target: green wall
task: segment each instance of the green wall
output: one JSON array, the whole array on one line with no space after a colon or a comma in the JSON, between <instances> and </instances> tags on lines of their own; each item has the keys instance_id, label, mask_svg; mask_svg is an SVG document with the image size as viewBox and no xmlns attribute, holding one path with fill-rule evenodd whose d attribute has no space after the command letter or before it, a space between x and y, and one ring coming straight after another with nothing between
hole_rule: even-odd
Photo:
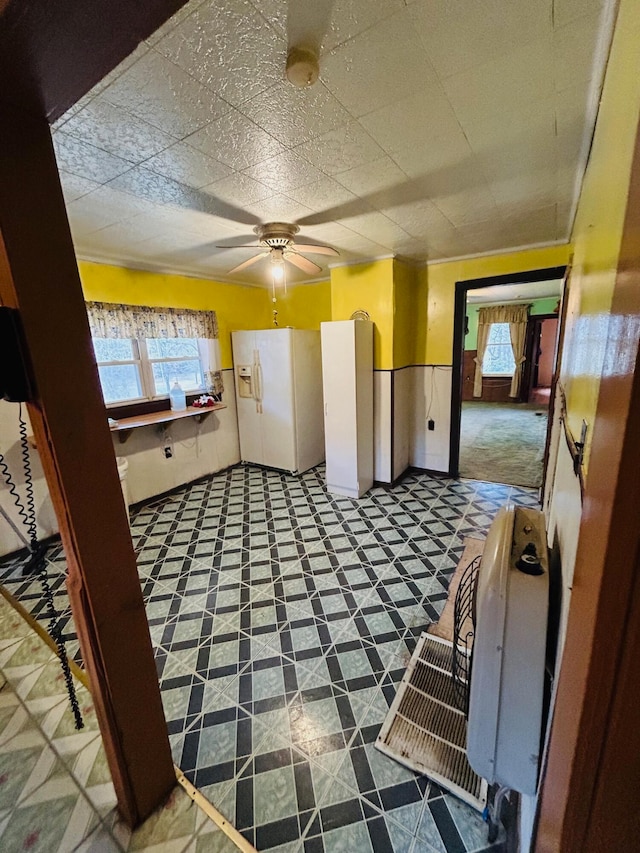
<instances>
[{"instance_id":1,"label":"green wall","mask_svg":"<svg viewBox=\"0 0 640 853\"><path fill-rule=\"evenodd\" d=\"M478 309L483 306L480 304L467 305L468 328L469 330L465 338L465 350L476 350L477 344ZM552 314L558 302L558 297L548 297L531 300L532 307L530 311L530 315Z\"/></svg>"}]
</instances>

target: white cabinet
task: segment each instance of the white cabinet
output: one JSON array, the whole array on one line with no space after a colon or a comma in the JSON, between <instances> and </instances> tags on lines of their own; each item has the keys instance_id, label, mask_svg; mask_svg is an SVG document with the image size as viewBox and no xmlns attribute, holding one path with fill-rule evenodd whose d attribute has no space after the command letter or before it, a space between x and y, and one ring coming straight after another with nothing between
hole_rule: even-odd
<instances>
[{"instance_id":1,"label":"white cabinet","mask_svg":"<svg viewBox=\"0 0 640 853\"><path fill-rule=\"evenodd\" d=\"M373 323L364 319L321 323L321 330L327 488L329 492L356 498L362 496L373 484L374 457L373 450Z\"/></svg>"}]
</instances>

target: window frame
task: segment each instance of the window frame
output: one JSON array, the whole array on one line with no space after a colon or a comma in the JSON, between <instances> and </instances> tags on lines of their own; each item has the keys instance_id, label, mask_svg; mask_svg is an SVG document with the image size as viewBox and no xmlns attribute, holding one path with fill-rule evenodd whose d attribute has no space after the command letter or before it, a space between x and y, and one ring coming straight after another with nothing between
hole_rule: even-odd
<instances>
[{"instance_id":1,"label":"window frame","mask_svg":"<svg viewBox=\"0 0 640 853\"><path fill-rule=\"evenodd\" d=\"M155 380L152 367L156 363L165 363L190 361L195 361L195 357L183 356L177 356L158 358L151 358L148 352L147 339L134 337L125 339L131 341L133 351L137 354L137 358L122 360L99 361L94 351L97 367L121 366L133 364L137 369L142 395L138 397L112 401L103 403L108 410L132 407L155 407L160 402L169 400L169 393L155 394ZM209 359L207 349L207 340L200 338L189 338L196 341L198 352L198 360L202 377L202 385L196 389L190 389L186 391L187 395L197 396L206 390L206 377ZM156 338L153 340L161 340L164 338Z\"/></svg>"},{"instance_id":2,"label":"window frame","mask_svg":"<svg viewBox=\"0 0 640 853\"><path fill-rule=\"evenodd\" d=\"M509 322L502 323L491 323L487 342L483 356L482 371L483 377L490 378L513 378L516 367L510 341L498 343L490 343L492 328L499 326L504 326L509 327ZM513 367L509 372L486 371L484 367L485 361L490 348L506 347L509 346L509 351Z\"/></svg>"}]
</instances>

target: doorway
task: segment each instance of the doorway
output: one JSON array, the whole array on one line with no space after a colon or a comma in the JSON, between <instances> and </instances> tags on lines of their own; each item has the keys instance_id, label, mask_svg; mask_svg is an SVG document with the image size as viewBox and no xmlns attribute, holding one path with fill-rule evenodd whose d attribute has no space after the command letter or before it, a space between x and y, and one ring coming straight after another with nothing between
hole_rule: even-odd
<instances>
[{"instance_id":1,"label":"doorway","mask_svg":"<svg viewBox=\"0 0 640 853\"><path fill-rule=\"evenodd\" d=\"M523 273L460 282L456 283L450 457L450 475L539 488L542 482L545 450L556 365L556 355L565 267L555 267Z\"/></svg>"}]
</instances>

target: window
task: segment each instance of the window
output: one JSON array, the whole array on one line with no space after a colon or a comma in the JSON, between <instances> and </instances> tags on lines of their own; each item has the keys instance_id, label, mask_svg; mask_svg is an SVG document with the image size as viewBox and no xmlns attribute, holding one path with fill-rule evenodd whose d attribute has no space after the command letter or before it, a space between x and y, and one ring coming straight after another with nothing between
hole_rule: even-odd
<instances>
[{"instance_id":1,"label":"window","mask_svg":"<svg viewBox=\"0 0 640 853\"><path fill-rule=\"evenodd\" d=\"M482 371L485 376L513 376L515 368L509 328L509 323L492 323L490 327L489 336L483 359Z\"/></svg>"},{"instance_id":2,"label":"window","mask_svg":"<svg viewBox=\"0 0 640 853\"><path fill-rule=\"evenodd\" d=\"M196 338L153 338L113 339L94 337L93 342L105 404L113 404L157 399L168 396L171 387L176 380L186 393L203 390L205 385L203 364L207 364L206 342Z\"/></svg>"}]
</instances>

